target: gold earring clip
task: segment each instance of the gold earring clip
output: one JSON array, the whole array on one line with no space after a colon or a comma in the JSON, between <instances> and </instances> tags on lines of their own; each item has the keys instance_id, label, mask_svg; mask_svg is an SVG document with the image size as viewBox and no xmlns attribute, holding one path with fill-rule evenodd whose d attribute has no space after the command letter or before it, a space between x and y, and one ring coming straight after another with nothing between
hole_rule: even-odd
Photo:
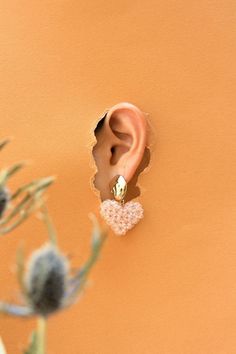
<instances>
[{"instance_id":1,"label":"gold earring clip","mask_svg":"<svg viewBox=\"0 0 236 354\"><path fill-rule=\"evenodd\" d=\"M114 199L119 202L123 204L124 203L124 199L127 191L127 183L124 177L120 175L118 175L113 178L110 184L111 189L111 193L114 195Z\"/></svg>"}]
</instances>

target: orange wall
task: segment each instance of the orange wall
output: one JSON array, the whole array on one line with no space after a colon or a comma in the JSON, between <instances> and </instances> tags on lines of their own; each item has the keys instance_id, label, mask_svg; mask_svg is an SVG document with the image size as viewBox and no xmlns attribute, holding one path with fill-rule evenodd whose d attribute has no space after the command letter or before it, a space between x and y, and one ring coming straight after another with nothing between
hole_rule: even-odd
<instances>
[{"instance_id":1,"label":"orange wall","mask_svg":"<svg viewBox=\"0 0 236 354\"><path fill-rule=\"evenodd\" d=\"M90 225L87 214L98 209L98 199L90 190L89 179L91 175L89 144L92 128L96 120L105 109L121 101L130 101L148 113L156 134L156 144L150 171L140 178L143 189L141 201L145 209L145 218L135 230L122 239L110 235L101 258L91 276L91 285L79 303L69 310L51 319L49 325L49 354L232 354L236 353L236 129L235 71L236 53L236 3L230 0L148 1L104 1L53 0L31 1L1 0L0 8L0 137L13 135L16 139L1 156L3 165L24 158L32 159L35 163L15 178L11 188L36 176L58 174L58 182L50 191L49 207L60 235L62 249L72 256L73 266L79 265L88 254ZM46 231L39 221L31 219L14 233L1 240L0 257L0 297L13 300L19 297L14 272L15 253L23 238L27 254L46 239ZM35 321L22 321L5 317L0 319L0 331L10 354L20 353Z\"/></svg>"}]
</instances>

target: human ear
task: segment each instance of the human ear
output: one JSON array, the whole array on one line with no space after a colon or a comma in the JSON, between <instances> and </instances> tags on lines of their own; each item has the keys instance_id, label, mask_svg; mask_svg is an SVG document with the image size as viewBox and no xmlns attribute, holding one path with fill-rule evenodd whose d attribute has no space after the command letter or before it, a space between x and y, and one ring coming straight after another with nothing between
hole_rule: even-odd
<instances>
[{"instance_id":1,"label":"human ear","mask_svg":"<svg viewBox=\"0 0 236 354\"><path fill-rule=\"evenodd\" d=\"M99 122L95 130L95 134L97 142L93 149L93 154L97 168L97 173L94 180L94 185L100 192L101 198L102 200L111 198L110 188L109 185L112 179L118 175L122 175L128 184L136 184L137 174L146 167L142 163L147 151L147 122L145 114L137 107L130 103L122 102L110 108L105 115Z\"/></svg>"}]
</instances>

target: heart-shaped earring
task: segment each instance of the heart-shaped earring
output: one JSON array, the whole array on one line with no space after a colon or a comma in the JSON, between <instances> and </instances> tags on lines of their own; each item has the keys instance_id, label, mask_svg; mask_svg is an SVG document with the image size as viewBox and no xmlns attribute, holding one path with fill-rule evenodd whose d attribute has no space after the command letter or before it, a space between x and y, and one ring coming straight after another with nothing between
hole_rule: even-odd
<instances>
[{"instance_id":1,"label":"heart-shaped earring","mask_svg":"<svg viewBox=\"0 0 236 354\"><path fill-rule=\"evenodd\" d=\"M123 176L117 176L112 179L110 184L111 188L111 192L114 196L114 200L107 199L101 203L100 211L101 215L109 226L111 227L115 234L120 235L125 235L127 231L133 228L143 217L144 212L142 205L138 202L128 201L130 202L125 203L124 200L127 190L127 183Z\"/></svg>"}]
</instances>

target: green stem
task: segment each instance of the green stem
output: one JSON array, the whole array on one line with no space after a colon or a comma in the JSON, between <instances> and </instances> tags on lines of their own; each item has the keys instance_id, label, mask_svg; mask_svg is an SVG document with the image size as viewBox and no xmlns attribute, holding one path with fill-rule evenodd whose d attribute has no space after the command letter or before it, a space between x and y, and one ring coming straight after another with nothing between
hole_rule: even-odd
<instances>
[{"instance_id":1,"label":"green stem","mask_svg":"<svg viewBox=\"0 0 236 354\"><path fill-rule=\"evenodd\" d=\"M46 354L46 319L43 317L39 317L38 320L38 325L37 336L38 340L37 342L38 346L37 350L37 354Z\"/></svg>"},{"instance_id":2,"label":"green stem","mask_svg":"<svg viewBox=\"0 0 236 354\"><path fill-rule=\"evenodd\" d=\"M46 225L48 231L49 239L52 244L56 246L57 244L57 235L56 230L50 217L46 206L47 205L43 204L42 205L41 209L43 214L43 219Z\"/></svg>"}]
</instances>

